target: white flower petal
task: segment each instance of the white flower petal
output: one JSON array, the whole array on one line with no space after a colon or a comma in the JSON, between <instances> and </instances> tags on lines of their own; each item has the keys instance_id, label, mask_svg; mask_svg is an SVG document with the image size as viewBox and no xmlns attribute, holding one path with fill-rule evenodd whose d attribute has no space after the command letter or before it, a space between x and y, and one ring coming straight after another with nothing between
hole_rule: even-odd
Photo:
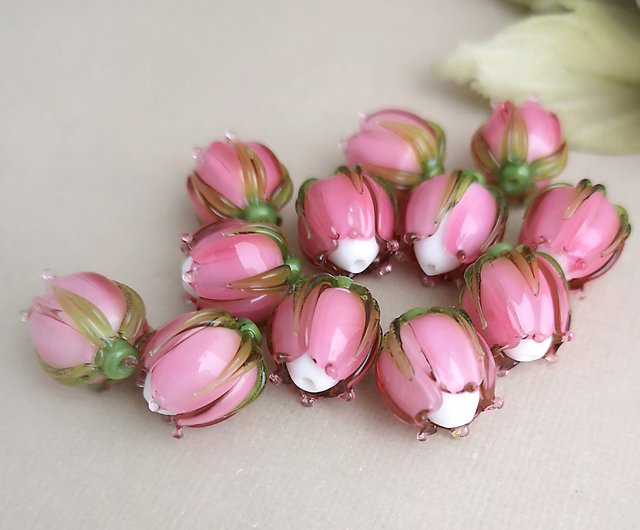
<instances>
[{"instance_id":1,"label":"white flower petal","mask_svg":"<svg viewBox=\"0 0 640 530\"><path fill-rule=\"evenodd\" d=\"M528 6L531 10L538 11L553 11L557 10L562 9L563 0L511 0L512 2Z\"/></svg>"}]
</instances>

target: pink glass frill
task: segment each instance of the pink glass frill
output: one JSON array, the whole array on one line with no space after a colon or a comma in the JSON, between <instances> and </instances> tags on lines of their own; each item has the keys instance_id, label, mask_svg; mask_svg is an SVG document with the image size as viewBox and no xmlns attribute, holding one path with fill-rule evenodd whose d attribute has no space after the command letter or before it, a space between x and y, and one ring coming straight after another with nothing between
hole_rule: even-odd
<instances>
[{"instance_id":1,"label":"pink glass frill","mask_svg":"<svg viewBox=\"0 0 640 530\"><path fill-rule=\"evenodd\" d=\"M521 201L527 196L547 186L554 177L561 173L566 165L568 152L557 116L541 107L535 100L530 99L521 105L516 105L508 101L499 104L486 123L477 130L472 139L472 153L477 166L482 170L489 181L500 186L510 199Z\"/></svg>"},{"instance_id":2,"label":"pink glass frill","mask_svg":"<svg viewBox=\"0 0 640 530\"><path fill-rule=\"evenodd\" d=\"M35 298L31 307L25 314L39 361L45 370L60 383L70 386L90 385L96 388L108 388L113 382L130 377L135 371L139 355L134 343L147 329L145 307L139 295L129 287L92 272L81 272L65 276L46 276L47 284L46 292L41 296Z\"/></svg>"},{"instance_id":3,"label":"pink glass frill","mask_svg":"<svg viewBox=\"0 0 640 530\"><path fill-rule=\"evenodd\" d=\"M406 208L404 242L411 250L427 279L441 277L448 279L458 279L469 264L473 263L486 249L496 242L501 240L504 234L508 210L507 205L500 190L484 185L484 179L477 173L467 170L460 170L430 178L413 189Z\"/></svg>"},{"instance_id":4,"label":"pink glass frill","mask_svg":"<svg viewBox=\"0 0 640 530\"><path fill-rule=\"evenodd\" d=\"M260 350L260 334L255 324L246 319L238 319L218 308L208 308L182 315L154 332L142 347L143 371L140 378L150 410L170 418L176 426L175 437L181 437L183 426L202 427L218 423L232 416L259 396L266 382L266 373Z\"/></svg>"},{"instance_id":5,"label":"pink glass frill","mask_svg":"<svg viewBox=\"0 0 640 530\"><path fill-rule=\"evenodd\" d=\"M496 373L494 359L485 341L476 333L467 317L461 310L453 308L416 308L402 315L393 321L383 341L383 348L376 365L377 385L385 403L395 416L404 422L419 427L418 439L422 441L438 427L449 429L456 436L465 436L468 432L468 426L482 411L502 407L502 400L494 395Z\"/></svg>"},{"instance_id":6,"label":"pink glass frill","mask_svg":"<svg viewBox=\"0 0 640 530\"><path fill-rule=\"evenodd\" d=\"M187 180L188 193L197 215L203 224L231 218L238 218L252 221L279 224L278 212L290 199L292 192L292 182L286 169L279 161L270 149L261 144L253 142L244 143L235 138L228 137L225 142L214 141L207 149L198 150L196 155L197 161L196 167Z\"/></svg>"},{"instance_id":7,"label":"pink glass frill","mask_svg":"<svg viewBox=\"0 0 640 530\"><path fill-rule=\"evenodd\" d=\"M319 397L331 397L340 396L347 400L354 399L353 387L362 379L375 361L380 343L379 307L376 301L367 289L354 283L347 277L334 277L328 274L319 274L301 279L294 292L286 298L275 311L269 325L269 350L279 369L272 377L273 382L292 382L301 392L303 404L310 405Z\"/></svg>"},{"instance_id":8,"label":"pink glass frill","mask_svg":"<svg viewBox=\"0 0 640 530\"><path fill-rule=\"evenodd\" d=\"M387 181L399 192L405 191L416 185L426 178L442 173L446 144L445 134L440 126L407 111L394 109L384 109L369 115L362 120L360 130L348 139L344 145L344 152L349 166L359 165L369 174L377 176Z\"/></svg>"},{"instance_id":9,"label":"pink glass frill","mask_svg":"<svg viewBox=\"0 0 640 530\"><path fill-rule=\"evenodd\" d=\"M494 353L501 375L519 362L528 362L543 358L553 361L561 343L572 338L570 330L570 310L567 284L563 273L557 262L546 254L534 252L524 246L513 247L500 243L493 247L465 272L465 284L460 295L460 306L468 313L480 335L484 338Z\"/></svg>"},{"instance_id":10,"label":"pink glass frill","mask_svg":"<svg viewBox=\"0 0 640 530\"><path fill-rule=\"evenodd\" d=\"M264 223L252 223L235 220L228 220L202 227L192 235L183 235L183 251L186 256L183 266L183 286L198 307L220 307L239 317L248 318L260 324L264 323L275 308L290 291L300 273L299 259L290 253L284 232L275 225Z\"/></svg>"},{"instance_id":11,"label":"pink glass frill","mask_svg":"<svg viewBox=\"0 0 640 530\"><path fill-rule=\"evenodd\" d=\"M398 250L398 243L395 239L395 201L385 182L361 172L359 168L350 169L340 168L341 173L322 179L309 179L301 186L296 205L298 216L298 232L300 246L306 258L316 266L334 273L355 274L376 268L382 273L390 272L389 258Z\"/></svg>"},{"instance_id":12,"label":"pink glass frill","mask_svg":"<svg viewBox=\"0 0 640 530\"><path fill-rule=\"evenodd\" d=\"M520 235L519 241L533 249L550 254L562 267L571 288L580 288L587 282L600 276L610 269L620 256L631 230L627 213L622 207L613 204L608 200L604 186L596 185L585 179L575 186L568 184L559 184L552 186L537 196L528 207Z\"/></svg>"}]
</instances>

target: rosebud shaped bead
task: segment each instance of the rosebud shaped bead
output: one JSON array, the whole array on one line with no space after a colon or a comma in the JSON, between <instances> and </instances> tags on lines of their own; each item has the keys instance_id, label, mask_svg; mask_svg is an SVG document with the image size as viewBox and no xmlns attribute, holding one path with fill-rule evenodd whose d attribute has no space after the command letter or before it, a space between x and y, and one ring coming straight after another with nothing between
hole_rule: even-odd
<instances>
[{"instance_id":1,"label":"rosebud shaped bead","mask_svg":"<svg viewBox=\"0 0 640 530\"><path fill-rule=\"evenodd\" d=\"M196 153L197 164L187 181L187 189L197 215L203 224L230 218L238 218L255 222L280 223L278 212L290 199L292 192L292 182L286 169L266 146L254 142L244 143L234 138L227 138L226 142L214 142L207 148Z\"/></svg>"},{"instance_id":2,"label":"rosebud shaped bead","mask_svg":"<svg viewBox=\"0 0 640 530\"><path fill-rule=\"evenodd\" d=\"M509 198L518 201L523 200L525 196L547 186L552 179L562 172L566 164L568 152L562 133L560 123L556 115L546 110L533 100L529 100L517 106L508 101L500 103L487 122L477 130L472 139L472 154L477 165L485 174L490 182L498 184Z\"/></svg>"},{"instance_id":3,"label":"rosebud shaped bead","mask_svg":"<svg viewBox=\"0 0 640 530\"><path fill-rule=\"evenodd\" d=\"M433 434L438 426L448 429L456 436L466 436L469 424L483 411L502 407L502 400L494 395L496 373L494 359L486 343L474 330L466 314L458 308L417 308L407 312L392 322L383 342L383 348L376 365L377 385L385 403L395 416L404 422L419 427L418 440L424 441L427 434Z\"/></svg>"},{"instance_id":4,"label":"rosebud shaped bead","mask_svg":"<svg viewBox=\"0 0 640 530\"><path fill-rule=\"evenodd\" d=\"M182 266L183 285L198 308L215 306L220 307L239 317L245 317L262 324L291 289L300 275L299 259L290 253L284 233L276 225L229 220L202 227L192 235L183 235L183 250L187 257Z\"/></svg>"},{"instance_id":5,"label":"rosebud shaped bead","mask_svg":"<svg viewBox=\"0 0 640 530\"><path fill-rule=\"evenodd\" d=\"M356 274L377 266L383 272L389 272L388 260L398 247L395 237L395 202L392 194L383 181L362 173L358 167L351 170L340 168L338 174L322 179L310 179L304 182L300 189L297 202L299 244L305 256L315 265L336 273Z\"/></svg>"},{"instance_id":6,"label":"rosebud shaped bead","mask_svg":"<svg viewBox=\"0 0 640 530\"><path fill-rule=\"evenodd\" d=\"M129 287L92 272L81 272L61 277L47 276L47 288L45 294L34 299L32 306L25 314L40 363L47 372L60 383L70 386L90 385L96 388L108 388L112 382L125 379L134 374L139 356L134 344L147 329L145 307L139 295Z\"/></svg>"},{"instance_id":7,"label":"rosebud shaped bead","mask_svg":"<svg viewBox=\"0 0 640 530\"><path fill-rule=\"evenodd\" d=\"M607 199L605 186L593 184L585 179L575 186L568 184L559 184L552 186L537 196L529 206L524 219L519 241L535 250L547 253L556 259L562 268L571 288L580 288L587 282L600 276L610 269L620 256L631 230L627 213L624 208L613 204Z\"/></svg>"},{"instance_id":8,"label":"rosebud shaped bead","mask_svg":"<svg viewBox=\"0 0 640 530\"><path fill-rule=\"evenodd\" d=\"M202 427L218 423L232 416L242 408L255 400L263 390L266 379L266 372L259 345L261 338L258 329L253 322L246 319L238 319L218 308L209 308L182 315L154 332L142 347L144 394L151 411L170 417L176 426L175 437L180 437L182 426Z\"/></svg>"},{"instance_id":9,"label":"rosebud shaped bead","mask_svg":"<svg viewBox=\"0 0 640 530\"><path fill-rule=\"evenodd\" d=\"M563 341L571 339L570 324L570 310L567 284L563 273L557 262L546 254L535 252L524 246L512 248L505 243L498 243L492 247L465 272L465 282L460 297L460 306L468 313L480 335L484 338L496 356L496 360L502 375L519 362L535 361L544 357L554 361L556 351Z\"/></svg>"},{"instance_id":10,"label":"rosebud shaped bead","mask_svg":"<svg viewBox=\"0 0 640 530\"><path fill-rule=\"evenodd\" d=\"M404 241L410 247L422 270L427 277L444 276L448 278L456 277L470 264L474 262L489 246L502 239L505 230L508 208L501 192L496 188L485 186L483 177L479 174L468 170L459 170L447 175L443 174L429 179L413 189L406 208Z\"/></svg>"},{"instance_id":11,"label":"rosebud shaped bead","mask_svg":"<svg viewBox=\"0 0 640 530\"><path fill-rule=\"evenodd\" d=\"M445 135L440 126L407 111L391 109L385 109L367 116L362 121L360 130L343 144L348 166L360 165L365 172L385 179L398 191L403 192L416 185L426 178L443 173L446 143Z\"/></svg>"},{"instance_id":12,"label":"rosebud shaped bead","mask_svg":"<svg viewBox=\"0 0 640 530\"><path fill-rule=\"evenodd\" d=\"M380 344L380 315L378 303L367 289L342 276L334 277L328 274L319 274L301 279L293 294L289 295L278 307L270 320L269 349L275 361L280 368L274 378L276 382L283 379L290 379L301 392L304 405L311 405L317 397L331 397L340 396L350 401L354 397L353 388L366 374L375 361Z\"/></svg>"}]
</instances>

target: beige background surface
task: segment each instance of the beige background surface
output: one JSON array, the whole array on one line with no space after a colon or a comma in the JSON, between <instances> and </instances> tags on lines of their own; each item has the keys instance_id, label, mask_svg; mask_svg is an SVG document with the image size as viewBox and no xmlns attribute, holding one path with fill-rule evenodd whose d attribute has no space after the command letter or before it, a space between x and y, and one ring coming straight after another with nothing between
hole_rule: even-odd
<instances>
[{"instance_id":1,"label":"beige background surface","mask_svg":"<svg viewBox=\"0 0 640 530\"><path fill-rule=\"evenodd\" d=\"M261 399L231 420L209 429L188 430L182 442L171 439L171 427L151 412L133 383L101 395L59 386L40 371L18 313L42 287L39 273L47 267L60 274L93 269L136 288L147 302L150 321L155 327L186 309L181 300L179 234L196 226L183 188L193 146L206 144L230 128L242 137L262 140L274 149L299 184L306 177L328 175L342 160L336 144L357 127L357 113L389 105L410 108L444 125L448 136L448 168L470 165L469 136L487 114L486 105L463 90L430 79L430 62L452 50L460 40L484 38L525 12L494 0L477 1L163 2L108 1L10 2L0 3L0 224L2 247L2 435L0 439L0 528L33 528L638 528L640 485L640 374L637 263L640 253L636 234L613 272L588 288L586 300L573 299L576 341L562 348L559 363L520 366L498 385L506 407L478 419L468 439L454 440L441 432L420 445L413 430L397 422L383 406L371 378L358 389L356 402L324 401L309 409L301 407L292 389L269 385ZM610 197L628 207L633 223L640 219L640 156L615 158L573 153L564 179L575 182L586 175L609 186ZM412 306L454 303L453 287L423 288L413 268L399 265L391 276L361 278L381 302L384 324ZM286 231L294 238L294 211L290 203L284 213ZM515 211L511 220L512 238L522 212Z\"/></svg>"}]
</instances>

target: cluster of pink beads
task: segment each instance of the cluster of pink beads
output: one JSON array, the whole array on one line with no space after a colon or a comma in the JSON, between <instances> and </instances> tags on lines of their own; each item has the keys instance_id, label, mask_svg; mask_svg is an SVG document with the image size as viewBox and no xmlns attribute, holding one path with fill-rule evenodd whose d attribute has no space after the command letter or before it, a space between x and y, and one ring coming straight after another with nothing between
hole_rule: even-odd
<instances>
[{"instance_id":1,"label":"cluster of pink beads","mask_svg":"<svg viewBox=\"0 0 640 530\"><path fill-rule=\"evenodd\" d=\"M133 289L95 273L78 273L63 277L48 276L48 289L25 314L41 365L61 383L105 388L134 375L151 410L173 420L178 438L184 426L200 427L224 421L259 396L267 380L260 327L266 328L267 347L275 364L269 380L294 384L306 406L323 396L353 400L355 387L375 364L377 386L386 405L400 420L418 427L420 441L440 427L462 437L479 413L503 405L495 395L495 380L518 363L555 358L558 347L571 338L569 292L600 276L617 261L631 229L625 209L610 203L603 186L583 180L577 185L549 184L566 166L567 150L557 118L532 100L518 106L504 101L472 138L472 154L479 170L444 171L445 135L440 126L406 111L384 110L363 118L360 130L343 144L347 164L330 177L303 182L296 203L299 243L306 260L324 272L301 277L301 266L279 225L279 212L294 192L287 170L267 147L230 137L196 153L197 163L187 182L189 196L203 227L182 237L184 289L198 308L153 331L147 324L143 302ZM449 280L461 289L457 307L413 308L393 320L387 333L381 334L379 305L368 289L353 282L353 275L374 270L386 276L394 259L413 260L427 285ZM502 242L510 202L528 203L517 247Z\"/></svg>"}]
</instances>

